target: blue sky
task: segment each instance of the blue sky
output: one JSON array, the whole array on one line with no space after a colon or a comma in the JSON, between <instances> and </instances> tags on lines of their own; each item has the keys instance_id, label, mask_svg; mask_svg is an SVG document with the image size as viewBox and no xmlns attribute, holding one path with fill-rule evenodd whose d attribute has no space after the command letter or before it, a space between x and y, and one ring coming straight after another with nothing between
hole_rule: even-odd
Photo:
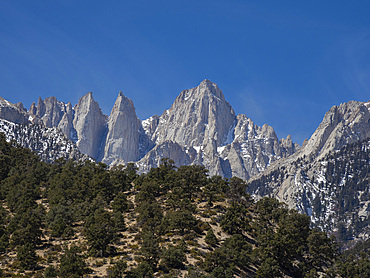
<instances>
[{"instance_id":1,"label":"blue sky","mask_svg":"<svg viewBox=\"0 0 370 278\"><path fill-rule=\"evenodd\" d=\"M370 101L370 1L201 1L139 1L74 1L70 0L36 1L4 1L0 2L0 96L14 103L22 101L27 108L40 97L56 96L59 100L75 104L82 95L92 90L104 113L108 115L120 90L133 101L139 118L144 119L154 114L160 114L169 107L182 90L196 86L205 78L217 83L236 112L245 114L260 126L266 123L273 126L279 138L291 134L294 141L301 143L313 133L330 107L351 100Z\"/></svg>"}]
</instances>

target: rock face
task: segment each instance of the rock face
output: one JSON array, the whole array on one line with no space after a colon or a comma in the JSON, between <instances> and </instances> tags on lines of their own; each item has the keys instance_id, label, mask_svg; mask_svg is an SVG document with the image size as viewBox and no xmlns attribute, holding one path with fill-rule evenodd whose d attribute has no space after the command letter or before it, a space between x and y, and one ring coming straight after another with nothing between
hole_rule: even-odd
<instances>
[{"instance_id":1,"label":"rock face","mask_svg":"<svg viewBox=\"0 0 370 278\"><path fill-rule=\"evenodd\" d=\"M77 105L73 109L71 103L66 104L57 100L55 97L49 97L43 100L39 97L37 104L33 103L28 112L31 122L40 124L50 128L57 128L70 140L76 143L80 151L84 154L96 159L100 154L102 141L106 130L107 120L107 116L103 114L98 104L92 97L92 93L89 93L81 97Z\"/></svg>"},{"instance_id":2,"label":"rock face","mask_svg":"<svg viewBox=\"0 0 370 278\"><path fill-rule=\"evenodd\" d=\"M370 137L370 102L364 103L353 101L341 104L340 106L333 106L325 115L323 120L302 151L302 155L317 155L320 159L333 150L338 150L345 145Z\"/></svg>"},{"instance_id":3,"label":"rock face","mask_svg":"<svg viewBox=\"0 0 370 278\"><path fill-rule=\"evenodd\" d=\"M226 177L236 176L246 179L262 171L271 163L279 158L288 156L299 149L298 145L292 143L290 137L279 142L273 128L267 125L259 127L244 115L236 116L234 111L216 84L208 80L204 80L198 87L186 90L180 93L169 110L165 111L160 117L154 116L142 122L147 135L156 146L137 164L144 171L151 165L156 165L161 158L167 155L178 165L182 163L203 165L210 170L210 175L220 175ZM169 142L177 143L182 149L177 148L181 155L169 150ZM189 150L195 150L195 154Z\"/></svg>"},{"instance_id":4,"label":"rock face","mask_svg":"<svg viewBox=\"0 0 370 278\"><path fill-rule=\"evenodd\" d=\"M267 168L274 169L285 163L287 166L298 159L310 159L323 157L329 152L350 143L369 137L369 103L350 102L331 109L325 116L323 121L309 141L305 142L303 148L292 142L291 137L278 139L272 127L266 124L261 127L256 125L244 114L237 115L216 84L204 79L197 87L182 91L170 108L160 116L155 115L142 122L137 118L133 102L120 92L109 117L103 114L98 104L93 98L91 93L84 95L74 107L69 103L60 102L54 97L39 99L37 105L33 104L27 114L21 105L11 105L3 99L0 111L5 119L15 122L25 122L42 123L45 127L58 127L67 138L76 143L82 153L109 164L136 162L141 171L146 171L150 166L157 165L161 158L168 156L175 161L175 165L190 164L198 164L203 165L210 170L210 175L220 175L226 177L236 176L246 180L262 172Z\"/></svg>"},{"instance_id":5,"label":"rock face","mask_svg":"<svg viewBox=\"0 0 370 278\"><path fill-rule=\"evenodd\" d=\"M57 100L55 97L49 97L44 100L40 98L38 100L37 107L35 103L32 104L28 112L31 117L31 122L36 123L41 121L45 127L58 127L67 137L69 139L75 142L77 140L76 133L73 127L73 114L74 114L71 103L66 104Z\"/></svg>"},{"instance_id":6,"label":"rock face","mask_svg":"<svg viewBox=\"0 0 370 278\"><path fill-rule=\"evenodd\" d=\"M184 146L199 146L206 145L209 140L215 140L217 145L220 146L224 144L231 126L235 123L235 114L229 103L225 101L224 95L217 85L205 79L198 87L182 91L169 110L167 110L161 115L158 126L151 139L158 145L166 141L172 141Z\"/></svg>"},{"instance_id":7,"label":"rock face","mask_svg":"<svg viewBox=\"0 0 370 278\"><path fill-rule=\"evenodd\" d=\"M28 122L28 118L24 110L19 107L18 106L13 104L1 97L0 98L0 119L2 119L15 123L22 124ZM20 106L23 107L23 105Z\"/></svg>"},{"instance_id":8,"label":"rock face","mask_svg":"<svg viewBox=\"0 0 370 278\"><path fill-rule=\"evenodd\" d=\"M268 191L282 201L293 207L297 204L295 198L300 194L301 190L297 178L300 174L300 167L296 165L303 165L319 161L332 152L340 150L345 145L363 140L370 137L370 102L364 103L352 101L338 106L333 106L325 115L322 122L310 138L299 151L288 157L277 161L267 168L264 173L257 175L252 178L251 182L256 181L277 171L284 169L286 178L281 181L278 186L271 184L271 188ZM263 195L257 192L259 189L253 186L249 189L252 194Z\"/></svg>"},{"instance_id":9,"label":"rock face","mask_svg":"<svg viewBox=\"0 0 370 278\"><path fill-rule=\"evenodd\" d=\"M76 145L65 137L57 128L49 128L37 123L36 124L28 123L19 124L2 119L0 119L0 132L4 133L7 141L14 140L23 147L28 148L35 152L39 156L41 160L49 163L54 161L57 159L62 158L78 160L84 160L88 158L80 153Z\"/></svg>"},{"instance_id":10,"label":"rock face","mask_svg":"<svg viewBox=\"0 0 370 278\"><path fill-rule=\"evenodd\" d=\"M58 127L67 137L69 139L74 142L76 142L78 140L77 133L73 125L73 123L74 111L70 102L66 105L66 107L65 112L62 117L59 123L58 122Z\"/></svg>"},{"instance_id":11,"label":"rock face","mask_svg":"<svg viewBox=\"0 0 370 278\"><path fill-rule=\"evenodd\" d=\"M36 114L43 122L46 127L57 127L63 116L63 115L66 111L66 106L64 103L60 102L54 97L49 97L44 100L44 102L40 97L36 108Z\"/></svg>"},{"instance_id":12,"label":"rock face","mask_svg":"<svg viewBox=\"0 0 370 278\"><path fill-rule=\"evenodd\" d=\"M78 104L74 108L75 113L73 121L73 126L76 131L77 137L78 139L76 143L81 152L90 156L96 159L99 157L105 132L106 132L107 116L103 114L97 102L92 98L92 93L88 93L78 100Z\"/></svg>"},{"instance_id":13,"label":"rock face","mask_svg":"<svg viewBox=\"0 0 370 278\"><path fill-rule=\"evenodd\" d=\"M279 142L279 141L272 127L266 124L261 127L254 124L252 120L243 115L237 115L237 123L233 131L234 140L228 145L223 148L218 148L222 158L229 161L231 175L240 177L247 179L252 176L261 172L269 165L276 160L290 155L299 149L299 145L289 142L290 137Z\"/></svg>"},{"instance_id":14,"label":"rock face","mask_svg":"<svg viewBox=\"0 0 370 278\"><path fill-rule=\"evenodd\" d=\"M290 137L279 141L272 127L265 125L261 127L256 126L251 119L244 115L237 115L216 84L204 79L197 87L182 91L170 108L160 116L155 115L144 121L138 119L135 112L134 103L120 92L109 117L103 114L98 104L93 98L92 93L83 95L75 106L58 101L55 97L49 97L32 104L27 114L23 106L9 105L3 99L4 107L10 111L3 118L8 119L13 122L30 122L52 128L57 128L70 140L76 143L82 153L110 165L131 162L136 162L142 172L147 171L150 167L157 166L162 158L167 157L172 158L177 166L194 164L203 165L210 170L210 175L220 175L226 177L236 176L246 179L262 171L274 161L290 155L299 149L298 145L293 143Z\"/></svg>"},{"instance_id":15,"label":"rock face","mask_svg":"<svg viewBox=\"0 0 370 278\"><path fill-rule=\"evenodd\" d=\"M325 115L322 122L314 133L301 149L289 157L278 160L263 172L251 178L248 192L258 197L272 196L288 204L289 207L311 216L311 220L320 227L334 233L339 229L331 223L351 223L351 216L338 214L339 201L348 195L349 190L354 190L346 187L350 180L365 178L367 184L370 177L367 168L360 166L365 160L365 165L369 165L369 158L370 118L370 102L364 103L351 101L331 108ZM366 210L368 199L364 194L355 190L358 194L348 203L355 203L360 201L361 207L353 212L357 214L362 210ZM355 151L343 150L344 147L349 146L353 143ZM368 192L369 188L360 191ZM355 145L363 141L363 145ZM355 183L361 185L361 180ZM366 171L361 174L357 171ZM333 168L338 167L333 173ZM367 237L370 237L370 229ZM356 233L356 237L362 236ZM357 154L352 156L351 152Z\"/></svg>"},{"instance_id":16,"label":"rock face","mask_svg":"<svg viewBox=\"0 0 370 278\"><path fill-rule=\"evenodd\" d=\"M170 141L166 141L161 144L156 146L148 153L137 163L141 171L146 172L150 170L151 168L160 166L161 158L169 158L175 161L175 166L187 165L191 164L197 154L194 148L190 147L191 148L186 148L174 142Z\"/></svg>"},{"instance_id":17,"label":"rock face","mask_svg":"<svg viewBox=\"0 0 370 278\"><path fill-rule=\"evenodd\" d=\"M141 153L140 148L141 134L145 134L140 121L136 115L134 105L132 101L126 97L120 92L109 117L108 126L108 131L105 142L103 162L107 164L116 163L120 161L126 162L139 160Z\"/></svg>"}]
</instances>

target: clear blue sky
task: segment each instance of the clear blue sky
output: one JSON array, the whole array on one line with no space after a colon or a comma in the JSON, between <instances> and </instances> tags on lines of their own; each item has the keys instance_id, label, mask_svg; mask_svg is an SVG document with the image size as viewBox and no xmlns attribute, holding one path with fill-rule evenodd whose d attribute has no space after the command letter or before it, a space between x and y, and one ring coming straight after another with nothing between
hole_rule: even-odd
<instances>
[{"instance_id":1,"label":"clear blue sky","mask_svg":"<svg viewBox=\"0 0 370 278\"><path fill-rule=\"evenodd\" d=\"M173 1L91 1L60 0L34 1L2 0L0 4L0 96L14 103L22 101L27 108L40 97L56 96L59 100L76 104L79 97L92 90L104 113L108 115L120 90L133 101L139 118L144 119L154 114L160 114L169 107L182 90L196 86L205 78L217 83L237 113L244 113L259 125L266 123L273 126L279 138L292 134L293 140L300 143L312 134L330 107L351 100L368 101L370 96L370 1L217 1Z\"/></svg>"}]
</instances>

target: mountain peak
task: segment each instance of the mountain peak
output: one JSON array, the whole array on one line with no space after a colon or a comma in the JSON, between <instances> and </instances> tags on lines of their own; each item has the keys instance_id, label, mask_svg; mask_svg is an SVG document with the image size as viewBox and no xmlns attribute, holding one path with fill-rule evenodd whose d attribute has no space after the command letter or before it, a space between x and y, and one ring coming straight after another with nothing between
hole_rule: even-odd
<instances>
[{"instance_id":1,"label":"mountain peak","mask_svg":"<svg viewBox=\"0 0 370 278\"><path fill-rule=\"evenodd\" d=\"M73 108L75 112L73 120L73 125L76 131L78 139L76 143L82 153L87 154L94 158L98 158L102 138L104 134L107 120L107 116L103 114L100 108L98 103L94 100L91 91L80 98L77 105Z\"/></svg>"},{"instance_id":2,"label":"mountain peak","mask_svg":"<svg viewBox=\"0 0 370 278\"><path fill-rule=\"evenodd\" d=\"M5 106L12 107L15 105L13 104L1 97L0 98L0 105L1 107Z\"/></svg>"},{"instance_id":3,"label":"mountain peak","mask_svg":"<svg viewBox=\"0 0 370 278\"><path fill-rule=\"evenodd\" d=\"M119 94L110 114L108 124L108 132L105 141L103 162L108 164L117 163L118 161L125 162L138 160L140 157L139 143L140 137L141 122L136 116L134 104L131 99L127 98L121 91Z\"/></svg>"},{"instance_id":4,"label":"mountain peak","mask_svg":"<svg viewBox=\"0 0 370 278\"><path fill-rule=\"evenodd\" d=\"M208 79L204 79L200 84L200 85L205 84L216 84L214 83Z\"/></svg>"},{"instance_id":5,"label":"mountain peak","mask_svg":"<svg viewBox=\"0 0 370 278\"><path fill-rule=\"evenodd\" d=\"M205 94L206 93L210 93L214 96L221 99L221 100L225 100L224 96L222 92L219 88L216 83L214 83L207 79L204 79L197 88L199 89L199 93Z\"/></svg>"},{"instance_id":6,"label":"mountain peak","mask_svg":"<svg viewBox=\"0 0 370 278\"><path fill-rule=\"evenodd\" d=\"M235 120L235 114L230 104L225 99L221 91L215 83L205 79L196 87L182 91L175 100L170 109L165 111L162 115L157 130L152 139L157 143L161 143L165 141L170 140L183 145L192 145L199 146L203 145L204 141L215 140L217 145L221 145L228 133Z\"/></svg>"},{"instance_id":7,"label":"mountain peak","mask_svg":"<svg viewBox=\"0 0 370 278\"><path fill-rule=\"evenodd\" d=\"M127 97L120 91L116 100L113 108L111 112L111 114L115 112L116 110L118 111L122 111L127 109L129 110L133 110L133 113L136 115L133 101Z\"/></svg>"},{"instance_id":8,"label":"mountain peak","mask_svg":"<svg viewBox=\"0 0 370 278\"><path fill-rule=\"evenodd\" d=\"M93 98L93 92L89 92L87 93L80 98L79 101L86 101L86 100L91 102L91 101L95 100Z\"/></svg>"}]
</instances>

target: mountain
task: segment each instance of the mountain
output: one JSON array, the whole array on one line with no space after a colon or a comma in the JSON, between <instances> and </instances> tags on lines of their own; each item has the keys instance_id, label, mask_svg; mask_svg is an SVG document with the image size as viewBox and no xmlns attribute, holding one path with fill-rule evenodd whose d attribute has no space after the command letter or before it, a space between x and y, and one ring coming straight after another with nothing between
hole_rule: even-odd
<instances>
[{"instance_id":1,"label":"mountain","mask_svg":"<svg viewBox=\"0 0 370 278\"><path fill-rule=\"evenodd\" d=\"M135 161L140 159L148 146L148 142L147 137L139 119L137 118L133 102L120 92L109 117L107 132L102 161L107 164L119 164L120 162Z\"/></svg>"},{"instance_id":2,"label":"mountain","mask_svg":"<svg viewBox=\"0 0 370 278\"><path fill-rule=\"evenodd\" d=\"M46 161L52 161L59 157L75 157L80 152L112 166L134 162L139 169L139 173L147 173L152 168L160 166L162 158L171 158L177 167L184 165L201 165L209 169L209 176L217 175L228 178L238 177L249 181L248 192L257 198L272 196L303 213L310 215L312 222L326 231L339 234L343 241L369 238L367 230L368 216L368 197L366 193L369 178L368 163L368 139L370 135L370 102L351 101L331 108L325 115L321 123L310 139L305 141L302 147L292 141L291 137L279 139L272 127L266 124L258 126L244 114L236 115L232 107L226 100L220 88L209 80L204 80L196 87L182 91L171 106L159 116L155 115L143 121L138 119L133 102L120 91L109 116L103 114L91 92L81 97L75 106L58 101L55 97L50 97L32 104L28 112L21 103L13 104L0 97L0 109L1 127L8 140L15 140L24 146L31 148Z\"/></svg>"},{"instance_id":3,"label":"mountain","mask_svg":"<svg viewBox=\"0 0 370 278\"><path fill-rule=\"evenodd\" d=\"M309 218L292 210L273 199L268 198L255 202L244 192L245 182L237 178L226 180L219 177L209 177L205 168L199 165L183 166L177 169L167 160L158 168L152 168L148 173L138 176L133 166L109 168L100 163L63 161L53 164L44 163L28 150L15 147L0 134L0 201L0 229L1 277L85 277L287 277L320 277L330 268L331 277L338 277L338 258L335 242L324 233L310 227ZM362 254L361 273L365 273L370 263ZM352 265L359 260L352 258L348 262Z\"/></svg>"},{"instance_id":4,"label":"mountain","mask_svg":"<svg viewBox=\"0 0 370 278\"><path fill-rule=\"evenodd\" d=\"M41 116L36 116L37 110L34 105L33 113L27 112L22 103L14 104L0 97L0 132L4 133L7 140L16 142L22 146L33 150L44 162L52 162L63 157L69 159L86 159L83 154L81 154L77 146L72 142L58 129L49 124L49 119L56 119L56 116L61 114L61 104L56 102L56 98L50 98L46 101L47 105L40 105L43 109L37 113ZM47 112L50 117L44 117ZM42 101L40 98L39 103Z\"/></svg>"},{"instance_id":5,"label":"mountain","mask_svg":"<svg viewBox=\"0 0 370 278\"><path fill-rule=\"evenodd\" d=\"M82 153L86 154L96 159L99 157L103 138L106 130L107 121L108 117L102 113L98 103L94 100L91 92L79 99L78 104L74 108L73 128L76 130L77 138L76 143Z\"/></svg>"},{"instance_id":6,"label":"mountain","mask_svg":"<svg viewBox=\"0 0 370 278\"><path fill-rule=\"evenodd\" d=\"M24 109L22 104L20 103L17 105L13 104L1 97L0 98L0 119L3 119L9 121L13 123L22 124L28 122L28 120L25 109Z\"/></svg>"},{"instance_id":7,"label":"mountain","mask_svg":"<svg viewBox=\"0 0 370 278\"><path fill-rule=\"evenodd\" d=\"M214 140L217 146L223 146L227 141L229 132L235 121L235 114L230 104L226 101L222 92L217 85L205 79L198 87L182 91L175 100L170 109L165 111L161 116L157 127L151 139L158 145L166 141L172 141L184 146L205 146L209 142Z\"/></svg>"},{"instance_id":8,"label":"mountain","mask_svg":"<svg viewBox=\"0 0 370 278\"><path fill-rule=\"evenodd\" d=\"M27 123L23 124L18 124L1 119L0 120L0 132L5 134L7 141L15 141L20 145L33 151L41 158L41 160L49 163L61 158L77 160L82 159L88 159L82 154L81 154L77 146L67 138L56 128L48 128L39 124L31 124Z\"/></svg>"},{"instance_id":9,"label":"mountain","mask_svg":"<svg viewBox=\"0 0 370 278\"><path fill-rule=\"evenodd\" d=\"M170 109L166 110L161 116L154 116L142 122L146 133L155 144L154 148L147 153L138 163L140 169L146 170L150 167L158 167L161 159L167 155L174 160L177 167L186 161L189 164L198 164L203 165L210 170L210 175L220 175L226 177L236 176L246 179L262 171L271 163L279 158L288 156L298 150L300 145L292 143L290 137L279 141L272 127L266 125L259 127L245 115L236 115L232 107L226 100L222 92L215 83L205 79L200 85L194 88L182 91L176 99Z\"/></svg>"},{"instance_id":10,"label":"mountain","mask_svg":"<svg viewBox=\"0 0 370 278\"><path fill-rule=\"evenodd\" d=\"M248 192L257 197L272 196L277 198L300 212L310 215L314 224L331 233L338 233L343 240L351 240L366 239L370 237L369 218L368 209L369 197L366 192L370 190L369 186L370 174L369 168L370 108L370 102L363 103L351 101L331 108L325 115L322 122L308 141L299 151L288 157L275 162L263 172L251 178Z\"/></svg>"},{"instance_id":11,"label":"mountain","mask_svg":"<svg viewBox=\"0 0 370 278\"><path fill-rule=\"evenodd\" d=\"M256 125L245 114L236 115L232 107L226 100L220 88L209 80L204 80L196 87L182 91L170 108L160 116L155 115L143 121L138 120L133 102L120 92L109 116L103 114L98 103L94 100L91 92L83 96L74 107L69 103L60 102L54 97L49 97L44 100L39 98L37 105L33 103L28 112L23 108L19 108L14 105L3 108L3 118L16 123L26 123L41 124L48 128L56 128L70 140L75 143L82 153L110 165L124 164L130 162L136 162L141 173L146 172L152 167L159 166L161 159L167 156L174 161L176 166L187 165L202 165L210 169L210 174L231 178L235 175L246 180L262 171L273 162L296 152L300 147L292 142L290 137L279 141L272 127L265 125L261 127Z\"/></svg>"}]
</instances>

